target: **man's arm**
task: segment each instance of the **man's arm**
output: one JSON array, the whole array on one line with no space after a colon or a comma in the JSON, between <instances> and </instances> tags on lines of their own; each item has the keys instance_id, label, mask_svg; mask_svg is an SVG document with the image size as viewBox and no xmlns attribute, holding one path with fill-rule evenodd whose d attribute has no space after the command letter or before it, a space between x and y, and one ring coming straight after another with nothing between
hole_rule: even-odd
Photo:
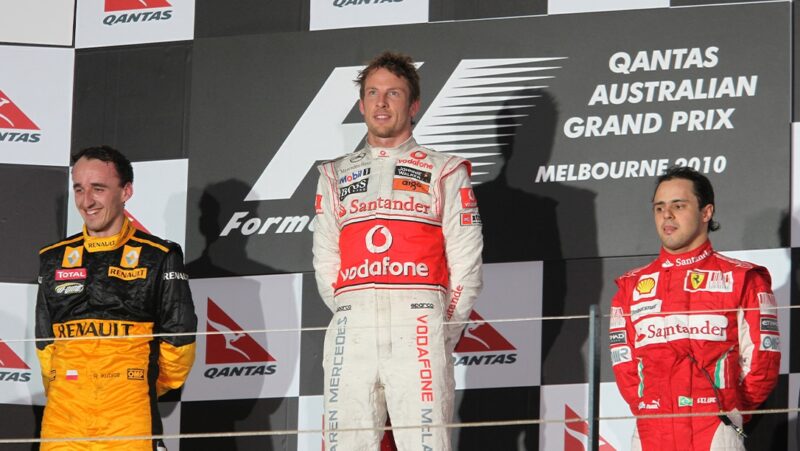
<instances>
[{"instance_id":1,"label":"man's arm","mask_svg":"<svg viewBox=\"0 0 800 451\"><path fill-rule=\"evenodd\" d=\"M609 332L609 344L612 362L612 366L619 391L634 413L642 394L641 380L638 373L638 367L639 363L634 354L634 342L635 334L629 311L625 306L627 293L621 285L611 302L611 312Z\"/></svg>"},{"instance_id":2,"label":"man's arm","mask_svg":"<svg viewBox=\"0 0 800 451\"><path fill-rule=\"evenodd\" d=\"M741 384L740 391L743 409L748 410L756 409L767 398L777 382L780 369L780 361L779 336L776 303L771 288L771 279L766 269L760 267L748 272L743 289L743 297L738 314L740 377Z\"/></svg>"},{"instance_id":3,"label":"man's arm","mask_svg":"<svg viewBox=\"0 0 800 451\"><path fill-rule=\"evenodd\" d=\"M482 288L482 259L481 255L483 247L482 228L476 200L472 189L467 163L461 163L448 174L444 175L442 198L444 202L442 224L449 277L449 285L447 293L447 305L445 315L446 320L456 322L466 321ZM450 352L454 349L465 326L463 323L448 325L446 341Z\"/></svg>"},{"instance_id":4,"label":"man's arm","mask_svg":"<svg viewBox=\"0 0 800 451\"><path fill-rule=\"evenodd\" d=\"M332 172L332 164L326 164L321 168L322 173L319 178L315 201L316 216L313 237L313 263L318 289L323 301L331 311L335 311L334 298L334 286L341 263L339 247L339 229L336 222L335 213L335 192L331 180L324 172Z\"/></svg>"},{"instance_id":5,"label":"man's arm","mask_svg":"<svg viewBox=\"0 0 800 451\"><path fill-rule=\"evenodd\" d=\"M41 268L44 265L40 262L39 282L35 312L35 335L37 339L48 338L54 338L51 319L47 304L47 288L43 286L44 280ZM36 341L36 350L40 365L45 395L48 391L50 378L50 372L52 368L52 356L54 345L52 340L46 341Z\"/></svg>"},{"instance_id":6,"label":"man's arm","mask_svg":"<svg viewBox=\"0 0 800 451\"><path fill-rule=\"evenodd\" d=\"M187 276L183 264L183 256L179 245L172 245L159 271L160 301L158 324L156 330L160 333L195 333L197 329L197 321ZM158 397L172 389L179 388L185 381L193 364L195 356L195 335L183 335L161 337L159 341L159 375L156 386Z\"/></svg>"}]
</instances>

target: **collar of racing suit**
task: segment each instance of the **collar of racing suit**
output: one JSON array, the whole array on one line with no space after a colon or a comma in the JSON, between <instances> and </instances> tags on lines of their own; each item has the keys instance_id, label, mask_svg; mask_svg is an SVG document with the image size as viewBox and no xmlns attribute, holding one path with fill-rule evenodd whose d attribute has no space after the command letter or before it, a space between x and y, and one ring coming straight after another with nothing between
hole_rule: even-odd
<instances>
[{"instance_id":1,"label":"collar of racing suit","mask_svg":"<svg viewBox=\"0 0 800 451\"><path fill-rule=\"evenodd\" d=\"M394 156L395 157L419 147L412 134L406 141L395 147L390 148L373 146L368 143L365 143L365 148L373 158L386 157Z\"/></svg>"},{"instance_id":2,"label":"collar of racing suit","mask_svg":"<svg viewBox=\"0 0 800 451\"><path fill-rule=\"evenodd\" d=\"M127 242L136 230L136 229L126 216L120 230L116 235L105 237L97 237L89 235L85 225L83 228L84 248L89 252L107 251L117 249Z\"/></svg>"},{"instance_id":3,"label":"collar of racing suit","mask_svg":"<svg viewBox=\"0 0 800 451\"><path fill-rule=\"evenodd\" d=\"M706 242L700 246L688 252L677 254L670 253L662 247L659 256L658 260L661 264L662 268L678 267L685 268L692 268L697 266L714 253L710 240L706 240Z\"/></svg>"}]
</instances>

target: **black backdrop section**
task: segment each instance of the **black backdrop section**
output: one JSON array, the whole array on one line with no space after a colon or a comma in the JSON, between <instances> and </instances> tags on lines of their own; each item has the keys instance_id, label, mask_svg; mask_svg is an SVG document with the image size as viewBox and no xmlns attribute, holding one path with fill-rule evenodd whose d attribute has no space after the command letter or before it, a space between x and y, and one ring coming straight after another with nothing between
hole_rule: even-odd
<instances>
[{"instance_id":1,"label":"black backdrop section","mask_svg":"<svg viewBox=\"0 0 800 451\"><path fill-rule=\"evenodd\" d=\"M309 3L305 1L265 0L238 0L234 2L215 0L195 0L195 38L239 35L283 31L307 31L309 27Z\"/></svg>"},{"instance_id":2,"label":"black backdrop section","mask_svg":"<svg viewBox=\"0 0 800 451\"><path fill-rule=\"evenodd\" d=\"M4 404L0 404L0 418L2 418L2 427L0 427L0 439L38 438L41 425L41 420L44 408L43 406L31 406ZM39 444L3 444L3 451L37 451L39 448Z\"/></svg>"},{"instance_id":3,"label":"black backdrop section","mask_svg":"<svg viewBox=\"0 0 800 451\"><path fill-rule=\"evenodd\" d=\"M67 168L55 167L11 165L0 164L0 179L4 188L0 192L0 237L3 237L5 249L3 253L5 257L0 259L0 282L23 283L35 283L39 267L38 250L47 244L61 240L65 235L68 173Z\"/></svg>"},{"instance_id":4,"label":"black backdrop section","mask_svg":"<svg viewBox=\"0 0 800 451\"><path fill-rule=\"evenodd\" d=\"M75 80L72 143L73 151L92 145L107 144L120 149L133 161L144 161L186 158L188 153L188 116L192 42L172 42L169 43L77 50L75 60Z\"/></svg>"},{"instance_id":5,"label":"black backdrop section","mask_svg":"<svg viewBox=\"0 0 800 451\"><path fill-rule=\"evenodd\" d=\"M491 1L475 0L430 0L429 7L429 18L430 22L440 21L506 17L547 14L548 8L548 0L495 0Z\"/></svg>"},{"instance_id":6,"label":"black backdrop section","mask_svg":"<svg viewBox=\"0 0 800 451\"><path fill-rule=\"evenodd\" d=\"M489 163L474 180L484 183L475 190L482 204L488 262L651 254L659 247L654 235L640 231L653 229L649 206L655 178L635 168L661 160L667 165L695 158L718 190L717 212L726 233L715 237L717 249L770 248L788 245L788 237L775 233L789 207L789 84L789 3L726 7L683 8L507 19L500 28L492 20L201 39L194 43L187 260L195 259L212 241L227 265L238 267L238 274L261 274L253 263L282 272L311 271L308 227L280 229L287 217L310 221L317 174L312 161L332 158L355 149L358 138L345 147L330 129L360 126L353 99L335 97L350 88L350 79L337 75L386 48L401 48L420 61L423 97L416 132L427 119L443 113L436 101L459 95L449 82L469 78L469 64L503 69L512 63L501 58L566 58L542 63L518 62L518 67L532 66L523 75L548 75L520 93L534 96L532 110L511 101L504 107L527 114L519 118L512 133L488 141L500 155L473 156L475 162ZM588 105L597 87L631 82L701 80L707 89L711 79L758 76L752 95L705 99ZM624 75L611 70L612 56L622 52L632 58L670 49L698 49L703 55L713 47L718 49L706 67L683 67L673 59L668 70L638 70ZM664 125L655 133L568 137L568 122L651 114L661 117ZM196 210L200 197L222 184L239 187L214 196L220 212L212 222L199 222ZM248 192L268 169L271 183L294 194L245 201ZM684 125L671 130L673 113L703 114L703 122L721 129L690 130ZM577 179L581 165L622 168L622 177L599 176ZM475 124L499 130L509 124L501 121L471 121ZM305 137L303 148L290 146L292 133ZM756 183L769 197L746 189ZM596 37L591 47L585 45L585 33ZM287 154L300 165L287 167ZM563 34L567 30L584 30L580 35ZM333 113L343 105L351 114ZM215 276L213 269L193 276ZM728 127L721 111L731 115ZM219 257L208 268L223 264ZM211 238L208 230L221 230ZM372 39L379 32L385 39Z\"/></svg>"}]
</instances>

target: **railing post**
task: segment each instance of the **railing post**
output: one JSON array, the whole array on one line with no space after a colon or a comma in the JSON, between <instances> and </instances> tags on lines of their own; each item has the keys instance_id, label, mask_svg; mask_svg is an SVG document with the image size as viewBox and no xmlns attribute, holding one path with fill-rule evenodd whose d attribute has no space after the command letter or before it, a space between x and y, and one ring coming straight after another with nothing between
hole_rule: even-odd
<instances>
[{"instance_id":1,"label":"railing post","mask_svg":"<svg viewBox=\"0 0 800 451\"><path fill-rule=\"evenodd\" d=\"M590 305L589 321L588 374L588 425L589 451L595 451L599 450L599 406L600 373L600 317L597 304Z\"/></svg>"}]
</instances>

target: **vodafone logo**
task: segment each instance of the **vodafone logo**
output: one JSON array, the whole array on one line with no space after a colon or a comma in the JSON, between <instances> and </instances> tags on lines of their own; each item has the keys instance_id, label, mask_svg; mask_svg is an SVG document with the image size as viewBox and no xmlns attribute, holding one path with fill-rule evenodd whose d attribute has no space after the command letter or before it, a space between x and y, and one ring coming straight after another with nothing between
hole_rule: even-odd
<instances>
[{"instance_id":1,"label":"vodafone logo","mask_svg":"<svg viewBox=\"0 0 800 451\"><path fill-rule=\"evenodd\" d=\"M166 0L105 0L105 6L104 11L109 12L158 8L171 7L172 5Z\"/></svg>"},{"instance_id":2,"label":"vodafone logo","mask_svg":"<svg viewBox=\"0 0 800 451\"><path fill-rule=\"evenodd\" d=\"M40 128L2 91L0 91L0 129L36 130Z\"/></svg>"},{"instance_id":3,"label":"vodafone logo","mask_svg":"<svg viewBox=\"0 0 800 451\"><path fill-rule=\"evenodd\" d=\"M427 157L427 154L421 151L415 151L409 155L413 158L420 160L421 160Z\"/></svg>"},{"instance_id":4,"label":"vodafone logo","mask_svg":"<svg viewBox=\"0 0 800 451\"><path fill-rule=\"evenodd\" d=\"M377 225L368 231L365 238L367 250L374 254L379 254L388 251L392 244L392 235L388 228L382 225ZM382 238L380 241L384 244L376 244L375 233L379 233Z\"/></svg>"}]
</instances>

